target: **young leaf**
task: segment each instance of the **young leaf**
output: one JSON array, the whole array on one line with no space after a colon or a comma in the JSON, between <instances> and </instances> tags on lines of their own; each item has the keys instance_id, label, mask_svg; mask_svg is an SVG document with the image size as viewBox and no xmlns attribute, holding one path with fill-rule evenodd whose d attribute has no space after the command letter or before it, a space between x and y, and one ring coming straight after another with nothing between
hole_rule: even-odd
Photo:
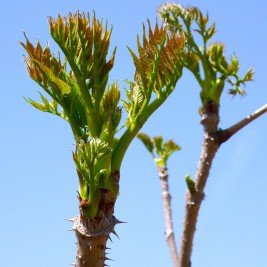
<instances>
[{"instance_id":1,"label":"young leaf","mask_svg":"<svg viewBox=\"0 0 267 267\"><path fill-rule=\"evenodd\" d=\"M153 155L154 155L153 152L154 148L154 144L147 134L143 133L139 133L137 136L142 142L150 153Z\"/></svg>"},{"instance_id":2,"label":"young leaf","mask_svg":"<svg viewBox=\"0 0 267 267\"><path fill-rule=\"evenodd\" d=\"M156 149L157 154L161 157L162 157L164 152L163 147L163 140L162 136L155 136L153 139L154 144Z\"/></svg>"},{"instance_id":3,"label":"young leaf","mask_svg":"<svg viewBox=\"0 0 267 267\"><path fill-rule=\"evenodd\" d=\"M67 83L61 79L56 76L53 72L52 69L49 68L43 64L36 61L37 66L38 65L40 70L43 74L46 77L47 81L53 90L54 89L56 92L58 88L61 96L63 96L70 93L71 91L71 86Z\"/></svg>"},{"instance_id":4,"label":"young leaf","mask_svg":"<svg viewBox=\"0 0 267 267\"><path fill-rule=\"evenodd\" d=\"M28 98L24 98L25 100L26 101L34 107L39 110L45 112L49 112L45 104L40 103L33 100L29 98L27 99Z\"/></svg>"},{"instance_id":5,"label":"young leaf","mask_svg":"<svg viewBox=\"0 0 267 267\"><path fill-rule=\"evenodd\" d=\"M153 141L147 134L143 133L139 133L137 136L142 142L150 153L154 159L157 165L157 166L161 166L166 165L168 158L176 151L181 150L180 146L176 144L173 140L169 140L165 142L163 140L162 136L157 136L153 138ZM157 155L156 157L156 154L155 156L154 149Z\"/></svg>"}]
</instances>

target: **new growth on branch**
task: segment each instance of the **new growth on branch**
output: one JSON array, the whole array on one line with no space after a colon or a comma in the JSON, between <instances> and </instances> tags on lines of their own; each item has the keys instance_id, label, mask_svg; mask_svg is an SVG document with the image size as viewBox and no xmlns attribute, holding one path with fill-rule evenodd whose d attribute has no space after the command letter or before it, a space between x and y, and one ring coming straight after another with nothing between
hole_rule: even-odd
<instances>
[{"instance_id":1,"label":"new growth on branch","mask_svg":"<svg viewBox=\"0 0 267 267\"><path fill-rule=\"evenodd\" d=\"M179 253L176 247L173 229L168 181L167 161L171 154L181 148L171 140L166 142L159 136L151 139L145 134L139 134L139 137L155 160L162 186L164 211L166 224L166 237L175 267L191 267L191 255L198 214L204 195L204 191L214 157L220 146L241 129L267 111L267 104L236 124L224 130L219 128L220 97L226 89L232 96L245 94L244 85L253 79L253 70L249 69L244 76L240 76L238 58L234 55L227 61L223 44L211 41L216 31L215 23L210 24L208 14L204 15L197 7L185 8L178 4L166 3L159 8L158 13L163 22L162 24L147 22L147 26L143 25L142 37L137 35L136 50L128 47L135 69L133 78L127 81L126 99L122 99L120 85L116 82L109 82L109 74L115 63L116 47L110 52L110 41L113 29L105 21L97 19L96 15L82 12L70 13L65 17L49 18L50 35L58 46L59 52L51 52L48 42L43 48L38 40L34 46L24 33L25 41L21 43L26 52L24 59L29 76L40 86L40 102L27 98L27 102L39 110L53 114L65 120L70 126L75 142L73 157L79 182L78 198L80 214L70 220L73 224L72 230L76 233L77 243L76 267L106 267L106 243L111 233L116 234L114 229L116 224L121 223L114 215L114 207L120 191L121 167L126 152L135 137L150 117L165 101L177 87L177 83L182 76L184 67L189 70L198 83L201 106L199 110L203 127L203 146L195 178L186 175L187 188L184 225ZM126 122L121 122L122 112L126 112Z\"/></svg>"}]
</instances>

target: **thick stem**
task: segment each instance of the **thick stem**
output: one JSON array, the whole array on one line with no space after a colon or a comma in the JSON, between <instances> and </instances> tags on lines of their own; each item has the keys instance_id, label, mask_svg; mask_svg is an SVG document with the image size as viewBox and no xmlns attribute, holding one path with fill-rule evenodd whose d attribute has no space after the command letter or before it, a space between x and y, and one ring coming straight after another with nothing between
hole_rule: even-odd
<instances>
[{"instance_id":1,"label":"thick stem","mask_svg":"<svg viewBox=\"0 0 267 267\"><path fill-rule=\"evenodd\" d=\"M205 133L204 142L197 172L195 180L195 191L193 192L187 191L186 196L186 203L184 224L181 243L180 254L180 267L190 267L191 263L190 261L192 250L194 236L196 228L198 214L202 201L204 198L204 188L209 174L213 159L218 148L218 145L215 143L213 138L209 136L209 134Z\"/></svg>"},{"instance_id":2,"label":"thick stem","mask_svg":"<svg viewBox=\"0 0 267 267\"><path fill-rule=\"evenodd\" d=\"M209 175L213 160L218 149L222 143L226 141L232 136L244 127L266 112L267 112L267 105L265 105L247 117L226 130L218 131L219 115L219 107L212 101L208 101L204 108L201 123L204 129L204 140L200 159L195 179L195 190L190 192L189 189L186 194L186 207L184 225L182 236L179 267L191 267L191 262L190 260L192 251L193 241L196 228L198 214L202 201L204 198L204 189Z\"/></svg>"},{"instance_id":3,"label":"thick stem","mask_svg":"<svg viewBox=\"0 0 267 267\"><path fill-rule=\"evenodd\" d=\"M139 113L138 118L135 119L135 125L125 131L119 140L113 152L112 161L112 169L118 170L120 169L123 158L129 146L134 138L142 127L143 125L154 112L163 104L166 99L166 97L162 96L160 97L155 99L149 104L145 113L146 114L141 114L140 110Z\"/></svg>"},{"instance_id":4,"label":"thick stem","mask_svg":"<svg viewBox=\"0 0 267 267\"><path fill-rule=\"evenodd\" d=\"M101 189L101 196L98 207L98 212L94 219L90 219L85 216L85 212L87 199L83 199L80 195L78 197L79 201L80 215L74 218L69 220L69 221L73 222L73 226L71 230L74 230L76 234L77 244L76 267L102 267L106 266L104 261L109 260L106 256L106 243L111 233L117 235L114 229L117 223L123 223L115 218L114 214L113 216L115 201L116 199L112 193L112 192L106 189ZM116 178L114 174L114 182L119 183L119 175L120 174L116 173Z\"/></svg>"},{"instance_id":5,"label":"thick stem","mask_svg":"<svg viewBox=\"0 0 267 267\"><path fill-rule=\"evenodd\" d=\"M187 191L186 195L186 199L185 216L183 229L181 243L179 263L179 267L191 267L191 260L190 260L192 251L194 235L195 233L198 215L201 204L204 198L204 190L207 179L211 168L212 162L217 151L219 147L217 141L214 137L213 133L217 132L217 129L219 121L218 110L218 106L212 101L208 101L204 108L201 123L204 128L204 138L202 150L200 159L195 179L195 190Z\"/></svg>"},{"instance_id":6,"label":"thick stem","mask_svg":"<svg viewBox=\"0 0 267 267\"><path fill-rule=\"evenodd\" d=\"M173 265L174 267L178 267L179 261L178 251L177 250L175 240L173 228L172 216L171 203L171 196L169 191L168 178L168 174L167 167L165 166L159 166L158 168L158 172L160 179L161 183L162 195L163 206L165 221L165 233L167 244L168 244L172 259Z\"/></svg>"},{"instance_id":7,"label":"thick stem","mask_svg":"<svg viewBox=\"0 0 267 267\"><path fill-rule=\"evenodd\" d=\"M102 236L98 238L92 239L88 237L76 233L77 241L77 250L76 263L76 267L102 267L104 266L105 256L105 250L106 246L107 236Z\"/></svg>"},{"instance_id":8,"label":"thick stem","mask_svg":"<svg viewBox=\"0 0 267 267\"><path fill-rule=\"evenodd\" d=\"M96 221L90 220L80 215L72 219L70 219L74 224L72 228L76 233L77 243L76 267L105 267L105 261L109 259L106 256L106 243L109 236L112 233L116 234L114 230L115 225L120 222L113 215L108 218L104 218L100 221Z\"/></svg>"}]
</instances>

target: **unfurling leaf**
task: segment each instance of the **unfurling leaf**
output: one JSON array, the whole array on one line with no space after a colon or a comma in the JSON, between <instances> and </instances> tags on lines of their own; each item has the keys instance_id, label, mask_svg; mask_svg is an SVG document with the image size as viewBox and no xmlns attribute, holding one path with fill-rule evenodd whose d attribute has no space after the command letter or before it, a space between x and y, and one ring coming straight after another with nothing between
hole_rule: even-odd
<instances>
[{"instance_id":1,"label":"unfurling leaf","mask_svg":"<svg viewBox=\"0 0 267 267\"><path fill-rule=\"evenodd\" d=\"M161 157L163 156L164 152L163 147L164 149L163 144L163 137L161 136L155 136L153 139L154 144L156 149L157 154Z\"/></svg>"},{"instance_id":2,"label":"unfurling leaf","mask_svg":"<svg viewBox=\"0 0 267 267\"><path fill-rule=\"evenodd\" d=\"M63 112L59 112L58 109L58 104L53 98L51 102L46 98L39 92L41 99L43 103L40 103L33 100L29 98L24 98L26 101L34 107L41 111L51 113L55 115L59 116L66 120L68 120L68 119Z\"/></svg>"},{"instance_id":3,"label":"unfurling leaf","mask_svg":"<svg viewBox=\"0 0 267 267\"><path fill-rule=\"evenodd\" d=\"M186 38L185 47L185 67L189 69L193 74L200 86L201 90L200 94L203 106L205 106L205 101L211 99L219 104L221 95L225 82L230 83L234 88L230 89L230 94L235 95L237 94L244 95L245 91L241 89L240 85L252 80L253 73L250 69L242 80L238 75L239 67L239 63L236 56L232 56L229 63L225 56L224 45L221 43L209 43L210 40L216 32L215 23L208 27L209 18L208 13L205 17L198 8L194 7L185 8L180 5L175 3L173 4L168 3L161 6L158 12L160 16L166 24L167 28L173 33L183 34ZM196 31L201 37L201 43L198 42L199 37L194 35ZM235 81L232 81L232 77Z\"/></svg>"},{"instance_id":4,"label":"unfurling leaf","mask_svg":"<svg viewBox=\"0 0 267 267\"><path fill-rule=\"evenodd\" d=\"M173 140L169 140L165 142L163 140L162 136L157 136L152 139L146 134L144 133L139 133L137 136L142 142L145 146L154 159L158 167L162 166L167 164L167 161L170 156L176 151L180 150L181 148L180 146L176 144Z\"/></svg>"},{"instance_id":5,"label":"unfurling leaf","mask_svg":"<svg viewBox=\"0 0 267 267\"><path fill-rule=\"evenodd\" d=\"M54 74L52 69L49 68L43 64L36 61L36 63L39 67L40 70L46 78L49 85L56 92L63 96L70 93L71 91L71 86L63 80L59 78ZM58 93L57 90L57 89L59 89Z\"/></svg>"},{"instance_id":6,"label":"unfurling leaf","mask_svg":"<svg viewBox=\"0 0 267 267\"><path fill-rule=\"evenodd\" d=\"M118 108L118 104L120 100L120 91L119 87L117 83L114 83L110 85L108 89L104 94L101 100L99 112L100 112L100 117L102 121L102 125L103 125L109 121L113 121L112 125L112 127L115 131L120 121L120 119L119 115L121 115L120 108Z\"/></svg>"},{"instance_id":7,"label":"unfurling leaf","mask_svg":"<svg viewBox=\"0 0 267 267\"><path fill-rule=\"evenodd\" d=\"M46 45L45 49L42 48L38 39L36 47L29 41L25 33L24 35L26 40L26 44L20 42L20 43L28 53L28 57L25 56L25 61L28 72L31 78L41 86L45 91L51 95L54 95L55 98L70 92L70 86L66 85L64 81L62 75L66 69L66 65L61 63L60 58L55 58L51 53L48 44Z\"/></svg>"},{"instance_id":8,"label":"unfurling leaf","mask_svg":"<svg viewBox=\"0 0 267 267\"><path fill-rule=\"evenodd\" d=\"M244 96L246 94L245 91L240 88L240 86L237 86L233 89L229 89L229 94L232 94L230 95L236 96L238 94L242 96Z\"/></svg>"},{"instance_id":9,"label":"unfurling leaf","mask_svg":"<svg viewBox=\"0 0 267 267\"><path fill-rule=\"evenodd\" d=\"M73 154L73 158L76 165L77 171L79 176L80 186L80 206L82 210L83 215L91 219L95 217L98 211L98 207L100 199L101 193L101 188L103 188L108 174L110 163L109 161L103 163L107 164L101 164L105 159L112 152L108 144L96 138L92 138L89 142L85 142L81 140L77 143L76 150Z\"/></svg>"},{"instance_id":10,"label":"unfurling leaf","mask_svg":"<svg viewBox=\"0 0 267 267\"><path fill-rule=\"evenodd\" d=\"M244 82L253 81L254 72L253 68L250 68L245 75L243 79L241 79L241 82Z\"/></svg>"},{"instance_id":11,"label":"unfurling leaf","mask_svg":"<svg viewBox=\"0 0 267 267\"><path fill-rule=\"evenodd\" d=\"M131 82L129 82L130 86L130 90L126 91L127 100L122 100L124 107L128 114L128 119L126 123L127 126L130 126L134 119L136 117L144 102L146 97L144 91L142 87L138 85Z\"/></svg>"},{"instance_id":12,"label":"unfurling leaf","mask_svg":"<svg viewBox=\"0 0 267 267\"><path fill-rule=\"evenodd\" d=\"M40 103L33 100L29 98L27 99L25 98L26 101L34 107L39 110L45 112L49 112L45 104Z\"/></svg>"},{"instance_id":13,"label":"unfurling leaf","mask_svg":"<svg viewBox=\"0 0 267 267\"><path fill-rule=\"evenodd\" d=\"M154 145L154 144L147 134L143 133L139 133L137 136L142 142L150 153L153 155Z\"/></svg>"},{"instance_id":14,"label":"unfurling leaf","mask_svg":"<svg viewBox=\"0 0 267 267\"><path fill-rule=\"evenodd\" d=\"M228 70L227 70L230 76L231 75L236 75L239 69L239 65L238 58L236 56L232 56L231 59L231 63L228 67Z\"/></svg>"},{"instance_id":15,"label":"unfurling leaf","mask_svg":"<svg viewBox=\"0 0 267 267\"><path fill-rule=\"evenodd\" d=\"M146 33L146 29L143 24L143 29L142 42L139 36L137 36L137 54L132 49L128 48L133 60L135 67L134 81L128 81L130 88L126 92L128 100L123 102L128 115L127 126L136 125L136 119L139 119L138 127L142 126L150 114L158 108L170 94L174 89L176 84L182 73L184 57L184 48L185 40L184 35L177 34L168 32L167 28L162 25L160 28L157 22L153 28L148 20L148 33ZM157 98L157 104L152 105L151 100Z\"/></svg>"},{"instance_id":16,"label":"unfurling leaf","mask_svg":"<svg viewBox=\"0 0 267 267\"><path fill-rule=\"evenodd\" d=\"M69 13L68 17L49 18L50 32L52 36L63 52L77 80L82 81L87 83L88 89L90 89L96 105L98 107L105 90L108 78L108 74L113 67L116 50L115 48L108 62L106 58L107 58L112 30L107 28L107 24L103 27L103 21L96 19L95 14L91 19L89 14L81 13L78 10L75 14Z\"/></svg>"},{"instance_id":17,"label":"unfurling leaf","mask_svg":"<svg viewBox=\"0 0 267 267\"><path fill-rule=\"evenodd\" d=\"M224 45L221 43L212 43L209 47L207 51L207 56L208 54L211 63L213 67L215 72L218 71L222 73L224 73L227 71L228 65L227 61L224 54Z\"/></svg>"},{"instance_id":18,"label":"unfurling leaf","mask_svg":"<svg viewBox=\"0 0 267 267\"><path fill-rule=\"evenodd\" d=\"M213 35L216 33L216 28L215 30L216 24L214 23L210 26L209 30L208 28L205 36L207 40L212 39L210 38L214 36Z\"/></svg>"},{"instance_id":19,"label":"unfurling leaf","mask_svg":"<svg viewBox=\"0 0 267 267\"><path fill-rule=\"evenodd\" d=\"M97 20L94 15L91 20L89 14L81 13L78 11L74 14L71 13L66 17L49 18L50 34L59 46L65 57L62 64L59 56L55 57L50 50L48 44L43 49L38 39L36 46L31 43L25 35L26 42L21 44L29 55L25 56L25 61L29 75L35 81L52 97L53 101L62 107L64 116L70 124L76 140L88 137L88 134L92 136L99 136L103 125L109 116L101 117L103 107L101 101L105 92L109 73L113 66L116 51L116 47L108 60L107 59L112 29L108 29L107 24L103 26L103 20ZM112 121L113 125L118 125L120 113L116 106L120 97L118 88L116 97L113 89L112 103L109 112L116 114ZM45 109L41 104L31 101L31 104L43 110ZM106 96L104 102L108 99Z\"/></svg>"},{"instance_id":20,"label":"unfurling leaf","mask_svg":"<svg viewBox=\"0 0 267 267\"><path fill-rule=\"evenodd\" d=\"M168 140L168 141L164 143L164 150L166 151L166 155L168 155L168 157L173 153L180 150L181 148L180 146L176 144L173 140Z\"/></svg>"},{"instance_id":21,"label":"unfurling leaf","mask_svg":"<svg viewBox=\"0 0 267 267\"><path fill-rule=\"evenodd\" d=\"M188 53L186 53L185 58L185 66L194 73L198 75L199 75L200 71L200 67L199 56L191 51L188 51Z\"/></svg>"},{"instance_id":22,"label":"unfurling leaf","mask_svg":"<svg viewBox=\"0 0 267 267\"><path fill-rule=\"evenodd\" d=\"M89 187L94 187L98 181L95 181L96 175L98 170L95 169L95 166L97 166L98 162L104 158L106 156L111 153L111 149L108 144L109 143L103 142L100 139L94 138L89 141L90 142L84 142L82 139L78 144L77 142L76 151L74 154L74 158L76 165L77 168L87 181Z\"/></svg>"}]
</instances>

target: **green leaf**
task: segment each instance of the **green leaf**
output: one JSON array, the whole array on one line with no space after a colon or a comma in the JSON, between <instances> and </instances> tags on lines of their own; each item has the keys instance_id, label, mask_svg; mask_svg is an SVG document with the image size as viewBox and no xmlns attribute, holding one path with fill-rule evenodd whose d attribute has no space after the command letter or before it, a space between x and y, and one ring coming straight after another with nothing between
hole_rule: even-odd
<instances>
[{"instance_id":1,"label":"green leaf","mask_svg":"<svg viewBox=\"0 0 267 267\"><path fill-rule=\"evenodd\" d=\"M199 56L191 51L188 51L186 54L185 63L186 67L194 73L194 74L198 75L200 73L199 60Z\"/></svg>"},{"instance_id":2,"label":"green leaf","mask_svg":"<svg viewBox=\"0 0 267 267\"><path fill-rule=\"evenodd\" d=\"M101 100L102 113L103 112L109 113L110 111L114 111L117 107L120 100L120 92L119 85L116 83L112 83L104 94Z\"/></svg>"},{"instance_id":3,"label":"green leaf","mask_svg":"<svg viewBox=\"0 0 267 267\"><path fill-rule=\"evenodd\" d=\"M54 86L60 90L60 94L62 95L69 94L71 91L71 86L67 83L61 79L54 75L53 70L49 68L40 62L39 62L35 60L35 62L39 67L40 69L46 77L48 81L52 84L52 90Z\"/></svg>"},{"instance_id":4,"label":"green leaf","mask_svg":"<svg viewBox=\"0 0 267 267\"><path fill-rule=\"evenodd\" d=\"M78 164L81 165L85 164L87 168L88 171L93 173L94 171L94 167L97 163L99 161L104 157L110 153L111 153L111 149L108 144L109 143L103 142L97 138L92 138L89 142L85 142L81 139L77 144L77 149L76 156ZM93 177L91 177L93 180L94 176L95 175L90 175Z\"/></svg>"},{"instance_id":5,"label":"green leaf","mask_svg":"<svg viewBox=\"0 0 267 267\"><path fill-rule=\"evenodd\" d=\"M42 92L38 92L40 95L42 100L48 111L52 111L51 110L50 102L40 93Z\"/></svg>"},{"instance_id":6,"label":"green leaf","mask_svg":"<svg viewBox=\"0 0 267 267\"><path fill-rule=\"evenodd\" d=\"M236 56L232 56L231 59L231 63L228 68L228 71L229 75L236 75L239 69L239 65L238 58Z\"/></svg>"},{"instance_id":7,"label":"green leaf","mask_svg":"<svg viewBox=\"0 0 267 267\"><path fill-rule=\"evenodd\" d=\"M139 133L137 136L143 143L154 159L158 167L161 166L166 165L167 163L168 158L176 151L181 150L180 146L176 144L173 140L169 140L165 142L163 142L163 140L162 136L157 136L152 139L154 140L151 140L149 136L144 133ZM154 149L158 155L158 157L157 158L154 154Z\"/></svg>"},{"instance_id":8,"label":"green leaf","mask_svg":"<svg viewBox=\"0 0 267 267\"><path fill-rule=\"evenodd\" d=\"M254 72L253 68L250 68L247 72L244 77L241 81L244 82L253 81Z\"/></svg>"},{"instance_id":9,"label":"green leaf","mask_svg":"<svg viewBox=\"0 0 267 267\"><path fill-rule=\"evenodd\" d=\"M135 119L140 110L141 109L146 98L146 96L144 90L141 85L132 82L128 82L130 85L130 89L126 91L127 100L122 100L124 107L128 114L128 118L126 124L129 127Z\"/></svg>"},{"instance_id":10,"label":"green leaf","mask_svg":"<svg viewBox=\"0 0 267 267\"><path fill-rule=\"evenodd\" d=\"M168 157L175 152L181 150L181 147L172 140L168 140L165 144L164 142L164 151L165 149L167 156L168 154Z\"/></svg>"},{"instance_id":11,"label":"green leaf","mask_svg":"<svg viewBox=\"0 0 267 267\"><path fill-rule=\"evenodd\" d=\"M67 119L62 112L58 112L58 104L53 98L51 103L50 103L47 98L45 98L41 92L38 92L40 95L43 102L44 103L40 103L33 100L29 98L28 99L24 98L27 102L36 108L44 112L53 113L51 114L57 115L61 117L66 120L68 120Z\"/></svg>"},{"instance_id":12,"label":"green leaf","mask_svg":"<svg viewBox=\"0 0 267 267\"><path fill-rule=\"evenodd\" d=\"M210 26L211 27L207 29L205 37L207 41L208 40L212 38L210 37L214 37L213 36L216 32L215 26L216 28L216 23L214 23Z\"/></svg>"},{"instance_id":13,"label":"green leaf","mask_svg":"<svg viewBox=\"0 0 267 267\"><path fill-rule=\"evenodd\" d=\"M146 86L147 84L147 80L145 72L141 65L141 63L136 55L131 48L127 46L128 49L132 57L136 70L139 74L140 75L143 86Z\"/></svg>"},{"instance_id":14,"label":"green leaf","mask_svg":"<svg viewBox=\"0 0 267 267\"><path fill-rule=\"evenodd\" d=\"M161 157L163 156L163 140L162 136L157 136L153 138L154 143L156 150L157 154Z\"/></svg>"},{"instance_id":15,"label":"green leaf","mask_svg":"<svg viewBox=\"0 0 267 267\"><path fill-rule=\"evenodd\" d=\"M48 112L46 105L40 103L33 100L29 98L27 99L28 98L24 98L26 102L27 102L37 109L44 112Z\"/></svg>"},{"instance_id":16,"label":"green leaf","mask_svg":"<svg viewBox=\"0 0 267 267\"><path fill-rule=\"evenodd\" d=\"M139 133L137 136L139 140L141 140L143 144L144 144L147 149L152 155L154 157L153 151L154 149L154 145L152 141L148 135L144 133Z\"/></svg>"}]
</instances>

